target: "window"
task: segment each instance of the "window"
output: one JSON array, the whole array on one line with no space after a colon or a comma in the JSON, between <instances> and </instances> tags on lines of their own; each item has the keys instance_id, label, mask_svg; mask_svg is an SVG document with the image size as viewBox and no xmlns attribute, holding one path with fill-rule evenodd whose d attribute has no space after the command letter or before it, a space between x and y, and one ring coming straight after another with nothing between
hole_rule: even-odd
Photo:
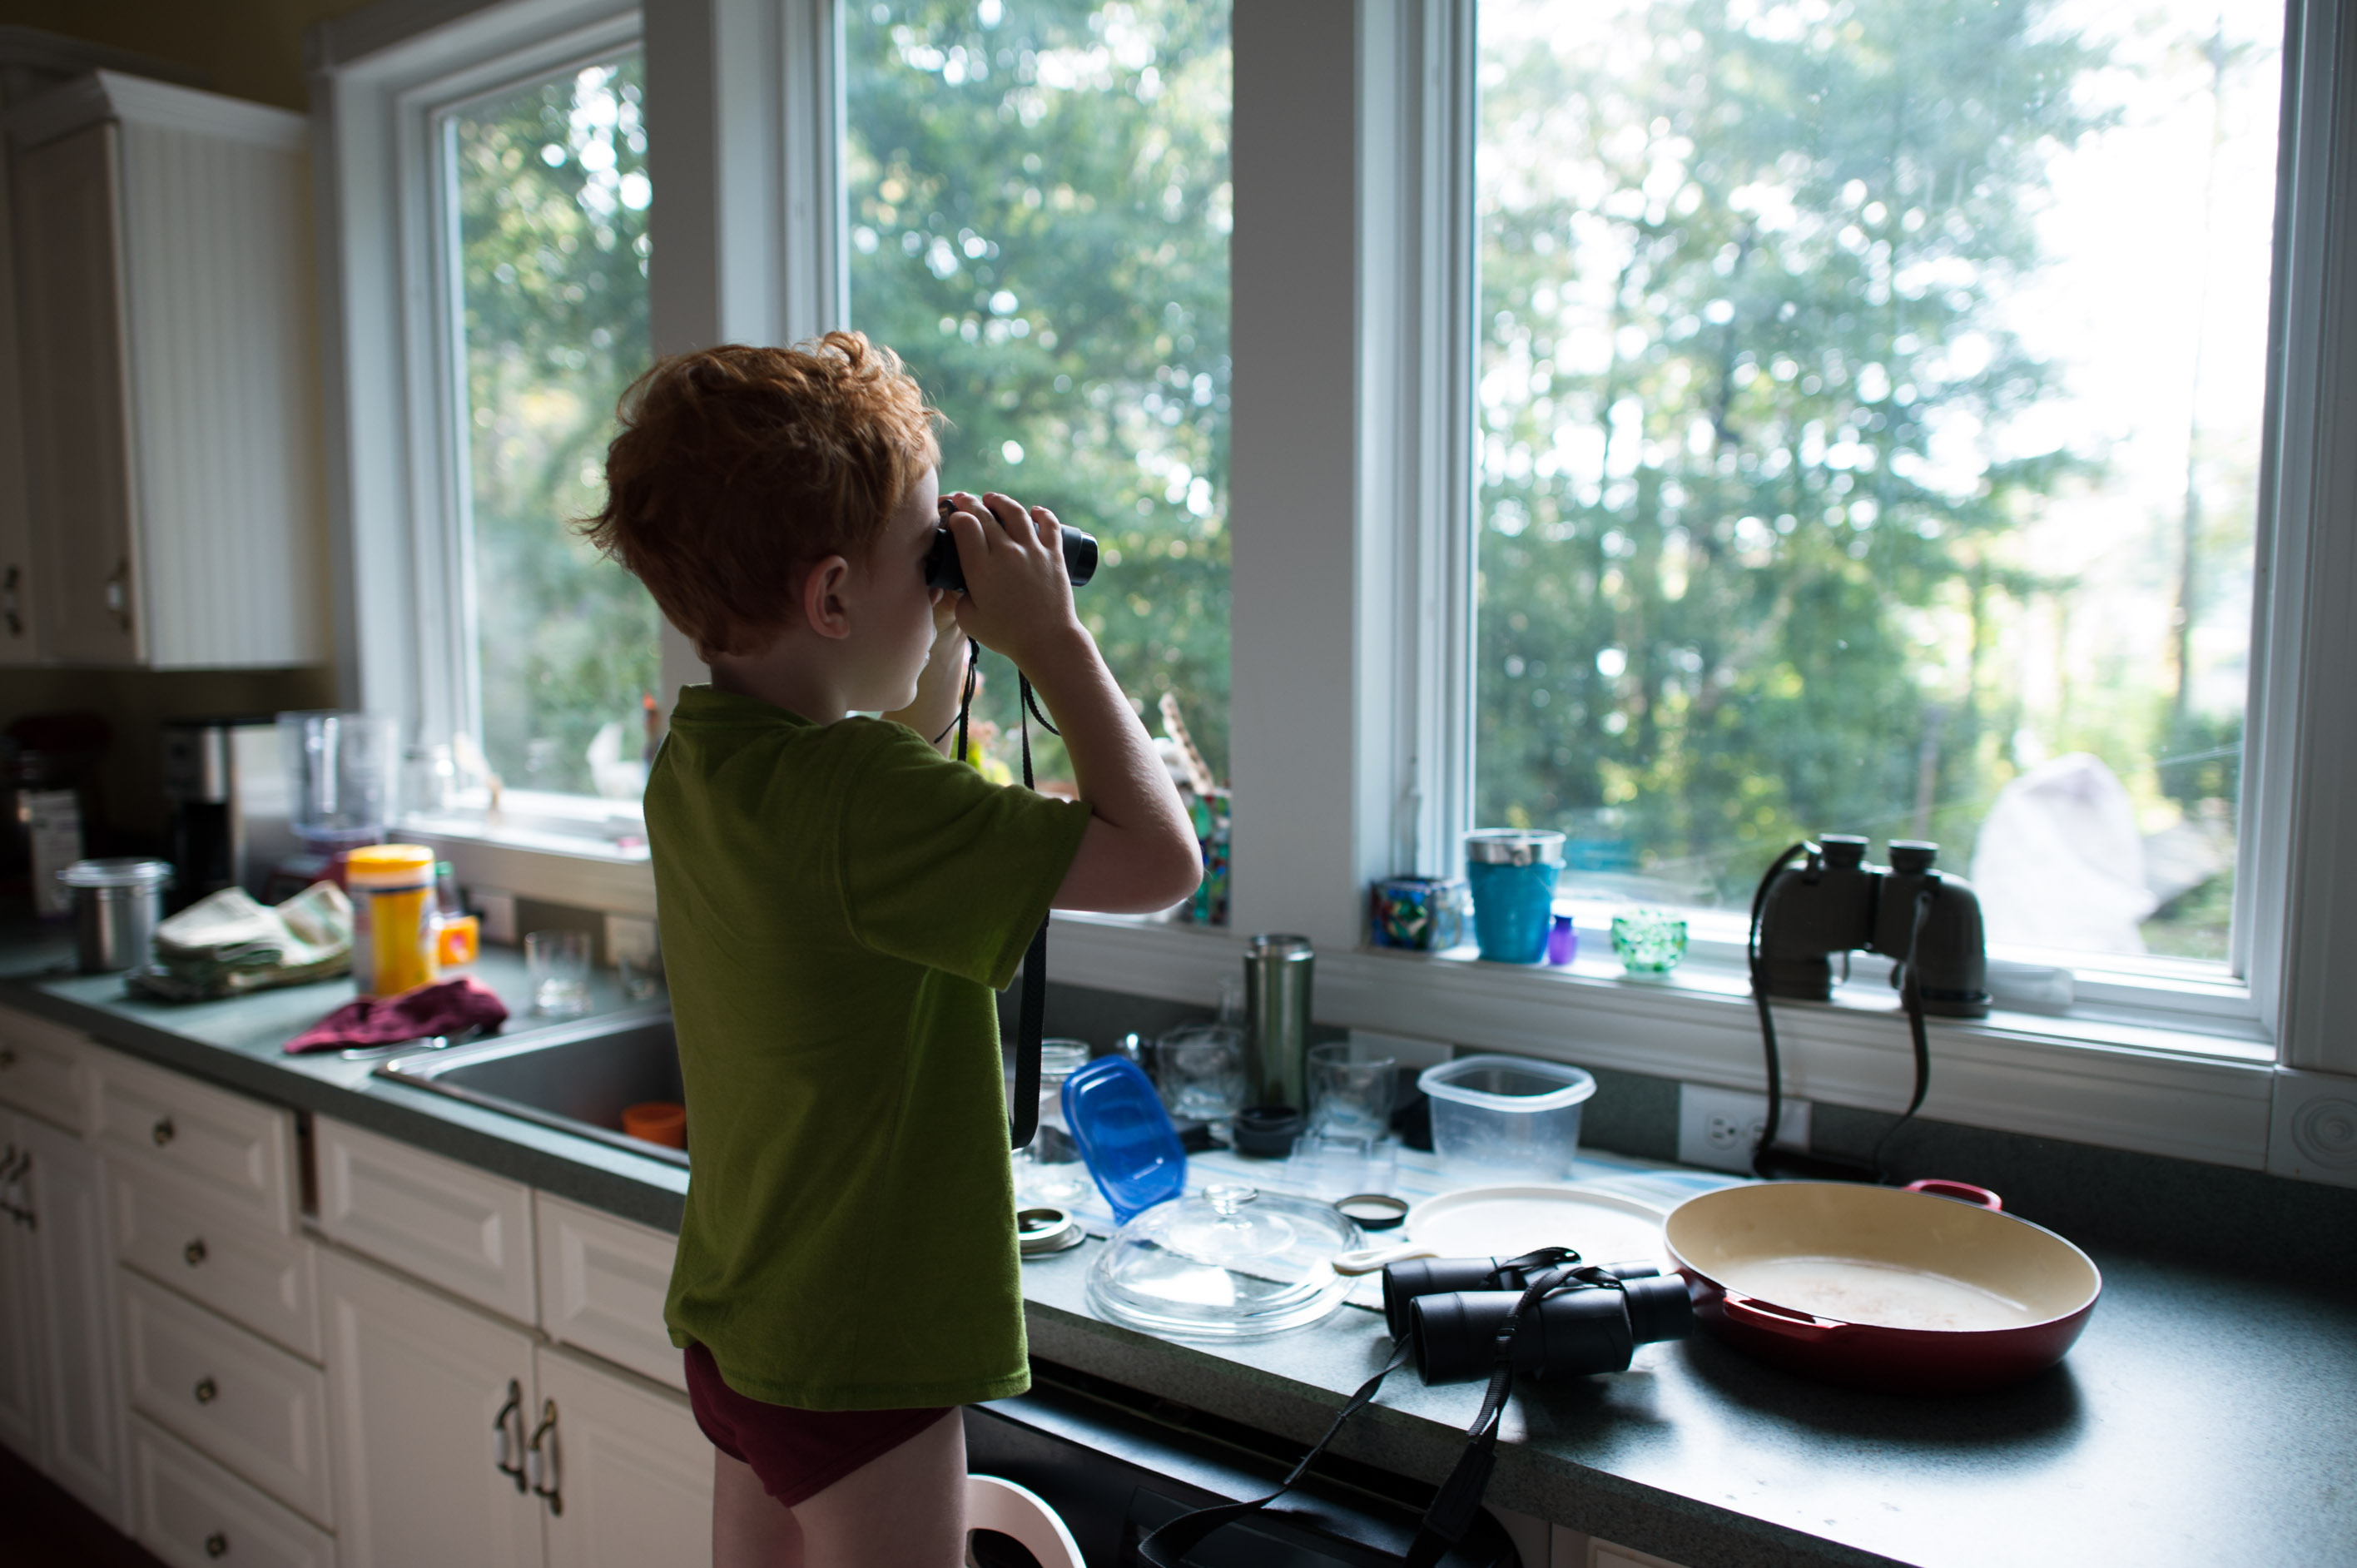
<instances>
[{"instance_id":1,"label":"window","mask_svg":"<svg viewBox=\"0 0 2357 1568\"><path fill-rule=\"evenodd\" d=\"M1489 0L1480 6L1477 166L1475 811L1482 822L1559 827L1568 836L1567 887L1604 904L1637 900L1739 911L1776 851L1824 831L1940 841L1943 866L1976 881L1996 950L2104 954L2098 966L2224 977L2230 942L2271 281L2282 16L2261 7L1898 0L1616 0L1587 5Z\"/></svg>"},{"instance_id":2,"label":"window","mask_svg":"<svg viewBox=\"0 0 2357 1568\"><path fill-rule=\"evenodd\" d=\"M568 524L603 504L603 460L619 393L650 363L647 216L651 202L640 55L633 48L449 108L438 123L457 363L454 372L462 508L464 719L490 767L510 788L635 801L642 788L659 665L660 614L639 584L578 540Z\"/></svg>"},{"instance_id":3,"label":"window","mask_svg":"<svg viewBox=\"0 0 2357 1568\"><path fill-rule=\"evenodd\" d=\"M1092 6L1041 0L985 0L979 5L849 3L843 9L846 142L843 155L852 323L901 354L950 424L942 433L944 489L1006 491L1100 536L1103 574L1079 595L1080 611L1125 689L1150 708L1169 693L1216 776L1226 777L1229 675L1227 495L1231 69L1228 5L1175 0ZM999 760L1013 763L1014 681L1003 665L988 674L977 711L996 723ZM1061 750L1034 732L1043 778L1063 770Z\"/></svg>"}]
</instances>

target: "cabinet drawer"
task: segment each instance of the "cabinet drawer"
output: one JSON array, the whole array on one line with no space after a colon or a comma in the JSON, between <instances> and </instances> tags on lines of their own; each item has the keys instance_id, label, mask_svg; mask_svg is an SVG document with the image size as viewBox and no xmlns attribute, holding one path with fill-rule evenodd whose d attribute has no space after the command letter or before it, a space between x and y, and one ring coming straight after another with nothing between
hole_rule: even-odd
<instances>
[{"instance_id":1,"label":"cabinet drawer","mask_svg":"<svg viewBox=\"0 0 2357 1568\"><path fill-rule=\"evenodd\" d=\"M319 1369L127 1271L120 1280L124 1327L126 1388L132 1408L307 1517L323 1524L331 1521L324 1376Z\"/></svg>"},{"instance_id":2,"label":"cabinet drawer","mask_svg":"<svg viewBox=\"0 0 2357 1568\"><path fill-rule=\"evenodd\" d=\"M525 1186L322 1117L314 1122L320 1229L332 1240L526 1325L536 1321L531 1192Z\"/></svg>"},{"instance_id":3,"label":"cabinet drawer","mask_svg":"<svg viewBox=\"0 0 2357 1568\"><path fill-rule=\"evenodd\" d=\"M683 1357L669 1338L662 1313L676 1248L675 1237L544 1194L534 1194L543 1328L553 1338L578 1347L683 1392L685 1389Z\"/></svg>"},{"instance_id":4,"label":"cabinet drawer","mask_svg":"<svg viewBox=\"0 0 2357 1568\"><path fill-rule=\"evenodd\" d=\"M231 1213L285 1234L294 1234L296 1218L294 1118L292 1112L197 1082L191 1079L103 1050L91 1050L97 1070L96 1141L107 1154L135 1170L156 1174L173 1191L211 1201Z\"/></svg>"},{"instance_id":5,"label":"cabinet drawer","mask_svg":"<svg viewBox=\"0 0 2357 1568\"><path fill-rule=\"evenodd\" d=\"M214 1205L188 1201L155 1183L145 1173L117 1166L112 1184L116 1255L122 1261L230 1319L315 1362L321 1359L314 1247L302 1237L288 1237L221 1214Z\"/></svg>"},{"instance_id":6,"label":"cabinet drawer","mask_svg":"<svg viewBox=\"0 0 2357 1568\"><path fill-rule=\"evenodd\" d=\"M334 1539L218 1465L136 1416L132 1423L135 1537L171 1568L335 1568Z\"/></svg>"},{"instance_id":7,"label":"cabinet drawer","mask_svg":"<svg viewBox=\"0 0 2357 1568\"><path fill-rule=\"evenodd\" d=\"M0 1103L34 1114L77 1134L88 1132L91 1121L89 1047L84 1038L70 1029L11 1010L0 1010Z\"/></svg>"}]
</instances>

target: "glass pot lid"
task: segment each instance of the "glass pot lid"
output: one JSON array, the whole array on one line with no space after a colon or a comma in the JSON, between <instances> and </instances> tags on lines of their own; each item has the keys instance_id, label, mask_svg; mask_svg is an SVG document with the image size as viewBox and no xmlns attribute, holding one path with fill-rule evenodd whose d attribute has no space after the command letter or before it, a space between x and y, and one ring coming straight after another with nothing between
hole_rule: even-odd
<instances>
[{"instance_id":1,"label":"glass pot lid","mask_svg":"<svg viewBox=\"0 0 2357 1568\"><path fill-rule=\"evenodd\" d=\"M1269 1334L1317 1323L1340 1306L1352 1282L1332 1271L1331 1258L1361 1244L1359 1228L1329 1205L1226 1183L1150 1208L1123 1226L1092 1265L1087 1290L1092 1306L1113 1321L1175 1336L1227 1338Z\"/></svg>"}]
</instances>

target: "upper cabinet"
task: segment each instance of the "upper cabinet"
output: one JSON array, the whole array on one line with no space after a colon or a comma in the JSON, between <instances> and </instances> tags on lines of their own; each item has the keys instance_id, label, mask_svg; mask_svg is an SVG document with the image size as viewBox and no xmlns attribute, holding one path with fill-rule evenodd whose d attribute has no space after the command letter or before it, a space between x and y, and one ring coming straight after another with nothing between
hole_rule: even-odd
<instances>
[{"instance_id":1,"label":"upper cabinet","mask_svg":"<svg viewBox=\"0 0 2357 1568\"><path fill-rule=\"evenodd\" d=\"M28 478L20 528L1 517L0 660L161 669L294 666L327 658L316 312L308 219L307 121L294 113L108 71L95 71L27 101L10 113L18 378Z\"/></svg>"}]
</instances>

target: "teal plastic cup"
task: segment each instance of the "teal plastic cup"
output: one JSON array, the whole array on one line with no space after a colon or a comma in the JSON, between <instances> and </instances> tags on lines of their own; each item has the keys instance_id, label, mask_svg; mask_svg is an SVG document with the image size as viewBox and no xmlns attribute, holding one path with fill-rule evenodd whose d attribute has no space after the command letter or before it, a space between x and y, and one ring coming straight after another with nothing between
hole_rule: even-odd
<instances>
[{"instance_id":1,"label":"teal plastic cup","mask_svg":"<svg viewBox=\"0 0 2357 1568\"><path fill-rule=\"evenodd\" d=\"M1499 962L1535 965L1544 959L1551 923L1553 897L1563 860L1564 834L1547 830L1496 829L1472 832L1466 838L1467 875L1471 893L1475 940L1482 960Z\"/></svg>"}]
</instances>

